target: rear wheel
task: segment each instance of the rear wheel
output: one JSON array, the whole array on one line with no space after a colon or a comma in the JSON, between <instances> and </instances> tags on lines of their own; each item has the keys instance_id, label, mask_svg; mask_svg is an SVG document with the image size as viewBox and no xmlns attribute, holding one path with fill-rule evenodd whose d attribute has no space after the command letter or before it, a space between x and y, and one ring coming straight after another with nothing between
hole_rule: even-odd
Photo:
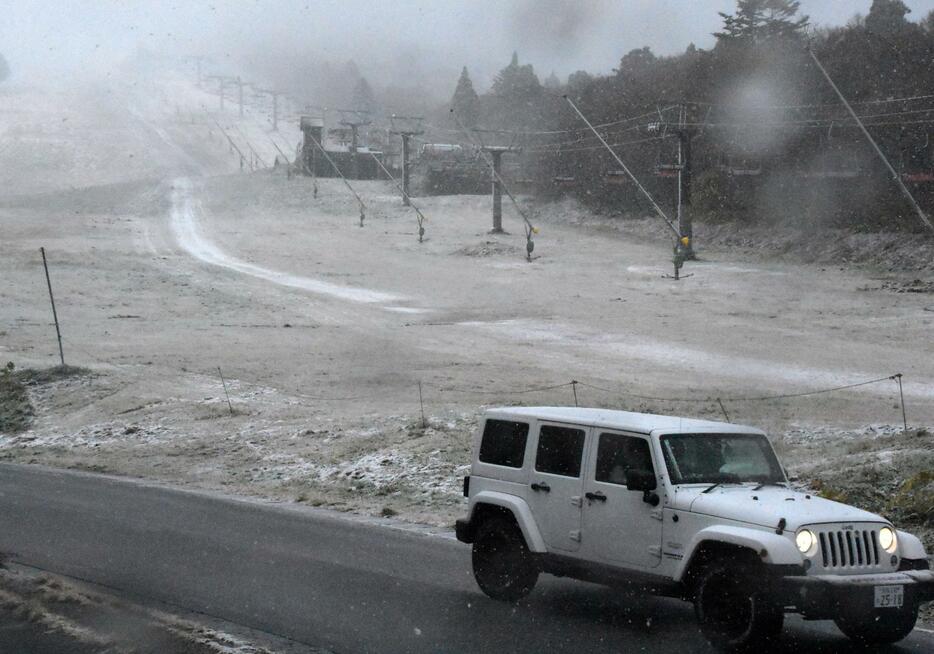
<instances>
[{"instance_id":1,"label":"rear wheel","mask_svg":"<svg viewBox=\"0 0 934 654\"><path fill-rule=\"evenodd\" d=\"M890 644L901 640L909 635L914 628L918 615L918 605L910 607L904 607L900 609L878 609L868 612L845 614L834 620L838 627L849 639L868 644Z\"/></svg>"},{"instance_id":2,"label":"rear wheel","mask_svg":"<svg viewBox=\"0 0 934 654\"><path fill-rule=\"evenodd\" d=\"M708 641L722 650L733 652L751 651L777 637L783 628L784 613L781 607L773 605L768 599L767 589L763 583L763 571L754 566L732 560L721 562L714 562L707 567L700 576L695 595L695 611L701 630Z\"/></svg>"},{"instance_id":3,"label":"rear wheel","mask_svg":"<svg viewBox=\"0 0 934 654\"><path fill-rule=\"evenodd\" d=\"M505 518L497 517L485 521L480 526L473 544L472 555L472 565L475 578L482 591L491 598L502 601L514 602L528 595L534 587L538 577L539 571L526 544L521 532L515 522Z\"/></svg>"}]
</instances>

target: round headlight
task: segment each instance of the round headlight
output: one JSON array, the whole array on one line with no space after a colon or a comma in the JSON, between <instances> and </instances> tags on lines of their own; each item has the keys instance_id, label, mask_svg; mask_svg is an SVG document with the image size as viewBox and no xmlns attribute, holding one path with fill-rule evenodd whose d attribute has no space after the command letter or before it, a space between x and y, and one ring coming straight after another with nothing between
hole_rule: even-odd
<instances>
[{"instance_id":1,"label":"round headlight","mask_svg":"<svg viewBox=\"0 0 934 654\"><path fill-rule=\"evenodd\" d=\"M891 554L895 552L897 548L897 540L895 532L890 527L884 527L880 529L878 536L879 544L886 552Z\"/></svg>"},{"instance_id":2,"label":"round headlight","mask_svg":"<svg viewBox=\"0 0 934 654\"><path fill-rule=\"evenodd\" d=\"M803 529L798 532L795 539L797 547L802 554L806 554L811 551L816 541L815 535L809 530Z\"/></svg>"}]
</instances>

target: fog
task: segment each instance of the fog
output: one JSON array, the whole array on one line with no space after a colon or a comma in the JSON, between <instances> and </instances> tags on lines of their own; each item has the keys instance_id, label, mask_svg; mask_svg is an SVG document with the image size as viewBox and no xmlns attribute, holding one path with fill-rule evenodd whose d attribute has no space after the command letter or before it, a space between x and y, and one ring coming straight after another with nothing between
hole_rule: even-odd
<instances>
[{"instance_id":1,"label":"fog","mask_svg":"<svg viewBox=\"0 0 934 654\"><path fill-rule=\"evenodd\" d=\"M661 55L679 53L690 43L710 48L721 23L718 11L731 12L736 4L731 0L690 3L673 0L593 0L583 3L556 0L399 2L352 0L218 0L214 2L161 2L76 0L52 2L29 0L6 4L0 24L0 52L7 58L17 80L74 79L75 75L113 76L120 62L139 48L169 56L209 55L213 72L271 75L277 68L303 62L338 66L351 59L379 91L391 86L419 89L433 99L447 99L462 66L467 65L480 92L486 89L497 71L507 63L515 49L524 63L532 63L542 79L553 71L562 78L576 70L607 74L627 50L647 45ZM804 0L801 8L817 25L837 25L868 10L871 0L839 2ZM934 8L934 0L907 0L915 20Z\"/></svg>"}]
</instances>

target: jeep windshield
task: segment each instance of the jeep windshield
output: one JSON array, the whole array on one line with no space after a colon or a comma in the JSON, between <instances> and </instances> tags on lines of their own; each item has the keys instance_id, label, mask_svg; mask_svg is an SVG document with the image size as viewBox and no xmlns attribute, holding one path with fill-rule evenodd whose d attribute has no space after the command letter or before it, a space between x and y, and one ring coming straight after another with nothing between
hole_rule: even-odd
<instances>
[{"instance_id":1,"label":"jeep windshield","mask_svg":"<svg viewBox=\"0 0 934 654\"><path fill-rule=\"evenodd\" d=\"M665 464L673 484L710 483L741 483L746 482L767 483L785 483L786 478L769 442L764 436L753 434L675 434L662 436L661 441Z\"/></svg>"}]
</instances>

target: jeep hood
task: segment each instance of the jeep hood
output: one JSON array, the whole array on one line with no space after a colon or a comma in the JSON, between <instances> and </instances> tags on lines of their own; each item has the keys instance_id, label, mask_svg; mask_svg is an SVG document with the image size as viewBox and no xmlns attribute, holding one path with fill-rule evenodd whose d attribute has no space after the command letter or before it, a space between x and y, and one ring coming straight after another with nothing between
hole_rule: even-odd
<instances>
[{"instance_id":1,"label":"jeep hood","mask_svg":"<svg viewBox=\"0 0 934 654\"><path fill-rule=\"evenodd\" d=\"M708 493L703 493L704 487L679 487L673 497L672 508L685 511L774 528L783 517L786 521L786 529L795 530L801 526L812 524L850 522L888 522L879 516L850 506L794 490L770 486L754 490L755 486L721 486Z\"/></svg>"}]
</instances>

